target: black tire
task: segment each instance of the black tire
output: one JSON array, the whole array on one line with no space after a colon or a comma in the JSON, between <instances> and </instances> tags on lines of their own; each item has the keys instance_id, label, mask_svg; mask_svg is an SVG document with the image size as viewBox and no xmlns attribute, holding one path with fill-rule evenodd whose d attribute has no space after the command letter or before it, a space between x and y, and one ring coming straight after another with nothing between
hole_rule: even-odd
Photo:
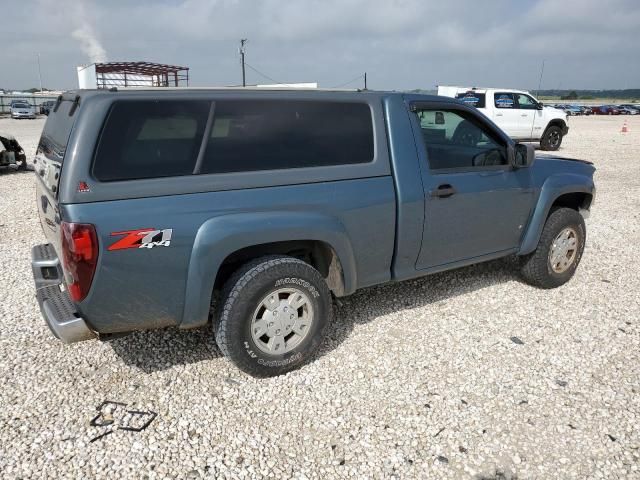
<instances>
[{"instance_id":1,"label":"black tire","mask_svg":"<svg viewBox=\"0 0 640 480\"><path fill-rule=\"evenodd\" d=\"M222 307L218 318L214 325L216 341L220 349L238 368L255 377L267 377L279 375L299 367L311 358L322 342L326 327L332 319L333 309L331 294L323 278L318 271L308 264L296 258L285 256L266 256L249 263L240 268L226 283L222 298ZM294 349L282 354L267 353L258 346L252 335L252 323L254 315L265 297L284 288L298 290L306 295L313 313L309 328Z\"/></svg>"},{"instance_id":2,"label":"black tire","mask_svg":"<svg viewBox=\"0 0 640 480\"><path fill-rule=\"evenodd\" d=\"M570 280L573 276L582 257L586 238L586 230L584 220L581 214L575 210L568 208L559 208L552 211L547 219L536 249L532 254L522 258L521 272L525 280L531 285L546 289L559 287ZM550 252L555 239L568 227L575 232L576 244L575 252L570 264L566 270L560 273L556 272L552 266L550 256Z\"/></svg>"},{"instance_id":3,"label":"black tire","mask_svg":"<svg viewBox=\"0 0 640 480\"><path fill-rule=\"evenodd\" d=\"M561 145L563 138L562 130L559 126L552 125L547 128L544 133L541 139L540 144L542 150L549 151L555 151L559 149Z\"/></svg>"}]
</instances>

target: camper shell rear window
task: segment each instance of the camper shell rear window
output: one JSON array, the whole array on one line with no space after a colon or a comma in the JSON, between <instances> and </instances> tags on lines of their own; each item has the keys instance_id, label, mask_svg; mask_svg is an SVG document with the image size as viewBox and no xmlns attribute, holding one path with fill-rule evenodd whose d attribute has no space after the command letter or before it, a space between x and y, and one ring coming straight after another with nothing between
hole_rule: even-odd
<instances>
[{"instance_id":1,"label":"camper shell rear window","mask_svg":"<svg viewBox=\"0 0 640 480\"><path fill-rule=\"evenodd\" d=\"M38 147L38 153L42 153L47 159L62 163L78 109L78 100L60 100L57 109L51 111L45 123Z\"/></svg>"},{"instance_id":2,"label":"camper shell rear window","mask_svg":"<svg viewBox=\"0 0 640 480\"><path fill-rule=\"evenodd\" d=\"M374 161L374 140L372 114L368 104L360 102L321 101L315 100L119 100L114 102L103 127L94 158L93 176L103 182L191 175L259 171L367 163Z\"/></svg>"}]
</instances>

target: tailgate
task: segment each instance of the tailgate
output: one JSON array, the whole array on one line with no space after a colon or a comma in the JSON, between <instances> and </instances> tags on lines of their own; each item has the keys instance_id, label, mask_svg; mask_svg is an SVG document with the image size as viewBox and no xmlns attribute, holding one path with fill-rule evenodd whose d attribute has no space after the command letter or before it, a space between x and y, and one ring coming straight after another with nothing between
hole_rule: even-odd
<instances>
[{"instance_id":1,"label":"tailgate","mask_svg":"<svg viewBox=\"0 0 640 480\"><path fill-rule=\"evenodd\" d=\"M52 176L59 175L60 168L53 166L44 166L47 164L46 160L36 157L36 176L38 177L36 183L36 197L41 225L47 241L53 245L57 253L60 253L60 218L56 194L52 189L47 177ZM51 172L56 170L56 174Z\"/></svg>"}]
</instances>

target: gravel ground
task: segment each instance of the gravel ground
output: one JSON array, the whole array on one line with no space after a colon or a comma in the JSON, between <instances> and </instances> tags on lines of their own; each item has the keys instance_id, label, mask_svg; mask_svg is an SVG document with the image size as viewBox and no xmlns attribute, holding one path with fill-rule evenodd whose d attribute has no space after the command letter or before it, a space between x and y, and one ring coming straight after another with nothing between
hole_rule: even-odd
<instances>
[{"instance_id":1,"label":"gravel ground","mask_svg":"<svg viewBox=\"0 0 640 480\"><path fill-rule=\"evenodd\" d=\"M3 478L413 478L608 478L640 478L640 264L640 117L627 117L630 133L620 134L623 117L571 118L571 131L558 154L591 160L597 165L598 198L587 223L588 237L582 264L571 283L548 292L521 284L508 259L399 284L371 288L339 301L336 320L317 359L301 369L276 379L258 380L243 375L218 354L209 329L192 332L169 330L136 334L107 343L93 341L67 346L52 338L37 308L30 268L30 247L44 240L37 218L33 173L0 172L0 364L0 473ZM107 429L88 425L102 400L116 400L159 415L147 430L139 433L119 430L91 444L89 440ZM0 120L0 130L13 132L32 156L43 121Z\"/></svg>"}]
</instances>

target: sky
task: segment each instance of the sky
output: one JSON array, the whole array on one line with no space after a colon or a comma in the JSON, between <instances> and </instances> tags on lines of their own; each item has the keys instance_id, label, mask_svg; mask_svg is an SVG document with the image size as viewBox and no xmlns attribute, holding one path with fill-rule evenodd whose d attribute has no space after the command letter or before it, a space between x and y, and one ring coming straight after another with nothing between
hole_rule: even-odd
<instances>
[{"instance_id":1,"label":"sky","mask_svg":"<svg viewBox=\"0 0 640 480\"><path fill-rule=\"evenodd\" d=\"M97 61L149 61L190 67L190 86L238 85L242 80L238 49L239 39L246 38L247 83L316 82L322 87L362 88L362 75L366 70L369 88L391 90L434 89L436 85L491 86L537 89L544 60L543 89L597 89L640 88L640 0L208 0L2 0L0 45L0 88L23 89L38 86L38 57L39 53L43 86L52 89L77 88L76 66Z\"/></svg>"}]
</instances>

